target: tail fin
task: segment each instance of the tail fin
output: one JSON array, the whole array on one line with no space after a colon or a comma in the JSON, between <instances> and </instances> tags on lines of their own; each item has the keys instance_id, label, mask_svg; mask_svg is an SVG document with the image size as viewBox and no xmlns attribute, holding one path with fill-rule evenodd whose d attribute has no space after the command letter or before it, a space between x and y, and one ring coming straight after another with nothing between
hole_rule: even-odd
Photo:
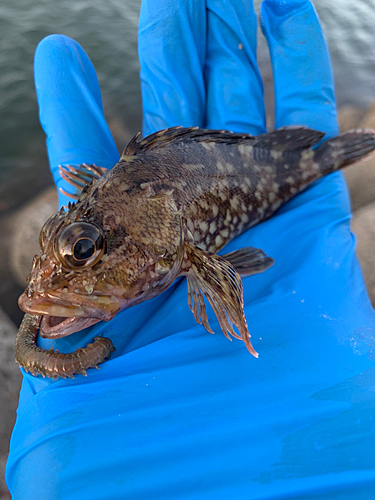
<instances>
[{"instance_id":1,"label":"tail fin","mask_svg":"<svg viewBox=\"0 0 375 500\"><path fill-rule=\"evenodd\" d=\"M332 172L341 168L359 161L368 159L375 154L375 131L371 129L365 128L352 130L341 135L328 140L314 151L314 162L317 162L320 166L321 171L323 175Z\"/></svg>"}]
</instances>

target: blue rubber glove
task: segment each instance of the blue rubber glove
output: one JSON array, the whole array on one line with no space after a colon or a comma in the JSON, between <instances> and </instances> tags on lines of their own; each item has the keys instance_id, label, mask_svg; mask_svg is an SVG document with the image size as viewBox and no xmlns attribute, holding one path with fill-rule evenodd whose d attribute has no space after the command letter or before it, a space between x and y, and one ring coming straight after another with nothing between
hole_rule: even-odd
<instances>
[{"instance_id":1,"label":"blue rubber glove","mask_svg":"<svg viewBox=\"0 0 375 500\"><path fill-rule=\"evenodd\" d=\"M375 495L374 384L375 377L374 340L375 321L354 252L355 242L349 228L349 201L342 175L338 173L322 179L280 209L274 217L238 237L226 247L225 252L251 245L262 249L275 259L275 265L264 273L244 279L245 312L259 360L252 358L241 341L228 342L221 333L209 335L188 310L186 280L180 280L161 296L118 314L114 319L55 342L44 340L39 345L72 352L99 334L110 337L117 349L109 361L74 380L44 380L25 373L7 469L7 482L14 499L143 499L215 500L288 499L371 500ZM144 1L141 12L139 46L144 107L144 133L179 124L257 133L265 132L265 118L261 81L256 64L256 19L251 2L237 1L152 0ZM99 89L92 65L78 44L64 36L51 36L41 42L36 53L35 70L41 121L46 133L51 167L59 186L57 164L92 162L109 168L119 158L103 115ZM337 134L332 75L327 50L313 6L307 1L265 0L262 5L262 27L270 48L276 90L276 126L299 124L327 132L327 137ZM220 332L212 310L207 311L212 328Z\"/></svg>"}]
</instances>

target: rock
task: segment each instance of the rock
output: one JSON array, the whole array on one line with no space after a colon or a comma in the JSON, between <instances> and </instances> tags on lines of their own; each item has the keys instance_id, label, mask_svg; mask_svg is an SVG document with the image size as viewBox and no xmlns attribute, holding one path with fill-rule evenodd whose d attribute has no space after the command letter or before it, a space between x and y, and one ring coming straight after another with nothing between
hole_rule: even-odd
<instances>
[{"instance_id":1,"label":"rock","mask_svg":"<svg viewBox=\"0 0 375 500\"><path fill-rule=\"evenodd\" d=\"M357 247L356 252L361 265L367 290L372 303L375 307L375 254L374 250L375 246L375 200L374 202L362 208L354 213L351 227L357 238Z\"/></svg>"},{"instance_id":2,"label":"rock","mask_svg":"<svg viewBox=\"0 0 375 500\"><path fill-rule=\"evenodd\" d=\"M375 101L373 101L368 107L363 117L360 121L360 127L363 127L375 129Z\"/></svg>"},{"instance_id":3,"label":"rock","mask_svg":"<svg viewBox=\"0 0 375 500\"><path fill-rule=\"evenodd\" d=\"M345 169L344 174L349 188L353 213L352 225L351 227L357 238L357 255L359 259L363 273L366 286L371 302L375 307L375 254L374 250L375 240L375 156L369 160L358 164ZM341 110L339 114L341 117L343 130L354 127L375 129L375 100L369 107L356 124L360 111L349 113L349 108Z\"/></svg>"},{"instance_id":4,"label":"rock","mask_svg":"<svg viewBox=\"0 0 375 500\"><path fill-rule=\"evenodd\" d=\"M4 473L9 444L10 435L15 421L18 396L21 380L21 374L19 368L14 359L14 345L17 328L0 308L0 403L1 401L0 410L0 500L11 499L4 480Z\"/></svg>"},{"instance_id":5,"label":"rock","mask_svg":"<svg viewBox=\"0 0 375 500\"><path fill-rule=\"evenodd\" d=\"M351 201L352 211L355 211L371 202L375 201L375 157L372 157L371 159L344 169L345 178L349 189ZM375 100L364 113L362 110L348 106L343 108L339 112L339 121L341 133L352 128L371 128L375 129Z\"/></svg>"},{"instance_id":6,"label":"rock","mask_svg":"<svg viewBox=\"0 0 375 500\"><path fill-rule=\"evenodd\" d=\"M12 220L12 226L14 229L11 243L10 260L12 272L17 282L24 288L27 276L30 272L32 259L35 254L39 254L40 250L39 243L39 234L43 225L50 216L58 210L58 200L56 188L53 187L48 189L16 213Z\"/></svg>"},{"instance_id":7,"label":"rock","mask_svg":"<svg viewBox=\"0 0 375 500\"><path fill-rule=\"evenodd\" d=\"M344 169L344 174L350 194L352 211L354 212L360 208L365 206L375 200L375 156L370 159Z\"/></svg>"},{"instance_id":8,"label":"rock","mask_svg":"<svg viewBox=\"0 0 375 500\"><path fill-rule=\"evenodd\" d=\"M361 120L366 112L365 110L351 106L344 106L338 110L338 121L339 125L340 133L342 133L354 128L358 127Z\"/></svg>"}]
</instances>

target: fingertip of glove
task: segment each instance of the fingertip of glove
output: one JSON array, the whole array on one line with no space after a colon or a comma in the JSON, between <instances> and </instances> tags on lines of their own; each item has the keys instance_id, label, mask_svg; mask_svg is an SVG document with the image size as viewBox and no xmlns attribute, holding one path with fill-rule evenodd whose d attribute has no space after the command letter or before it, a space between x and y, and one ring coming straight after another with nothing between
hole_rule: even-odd
<instances>
[{"instance_id":1,"label":"fingertip of glove","mask_svg":"<svg viewBox=\"0 0 375 500\"><path fill-rule=\"evenodd\" d=\"M38 79L39 73L43 79L46 73L50 75L50 68L56 68L58 72L62 71L67 67L84 69L89 72L93 72L92 64L85 52L77 41L64 35L56 34L48 36L41 40L36 49L34 60L35 77Z\"/></svg>"},{"instance_id":2,"label":"fingertip of glove","mask_svg":"<svg viewBox=\"0 0 375 500\"><path fill-rule=\"evenodd\" d=\"M75 40L64 35L56 34L48 36L41 41L37 47L34 60L34 75L39 104L43 101L44 106L47 100L53 98L56 105L56 97L63 98L63 103L65 107L69 105L69 99L76 103L77 99L82 101L81 88L83 86L77 83L82 81L86 87L99 103L99 107L101 107L101 102L100 91L94 67L88 56L80 45ZM48 108L50 103L47 102Z\"/></svg>"},{"instance_id":3,"label":"fingertip of glove","mask_svg":"<svg viewBox=\"0 0 375 500\"><path fill-rule=\"evenodd\" d=\"M35 55L35 59L51 54L52 52L56 55L57 51L65 52L67 56L71 56L72 49L75 51L80 49L82 50L78 43L74 40L64 35L57 34L53 34L46 37L40 41L36 49Z\"/></svg>"}]
</instances>

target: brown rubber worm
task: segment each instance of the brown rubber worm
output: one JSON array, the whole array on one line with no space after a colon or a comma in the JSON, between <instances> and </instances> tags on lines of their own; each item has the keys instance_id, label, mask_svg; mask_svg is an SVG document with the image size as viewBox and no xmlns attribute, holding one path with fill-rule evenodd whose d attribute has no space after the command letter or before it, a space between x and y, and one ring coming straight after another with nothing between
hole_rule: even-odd
<instances>
[{"instance_id":1,"label":"brown rubber worm","mask_svg":"<svg viewBox=\"0 0 375 500\"><path fill-rule=\"evenodd\" d=\"M55 379L59 377L64 378L74 378L74 374L87 375L86 370L89 368L95 368L100 369L97 365L105 361L115 349L110 339L103 337L95 337L94 342L89 344L84 348L79 348L71 353L61 353L57 350L52 349L46 350L41 348L36 345L36 340L42 316L38 315L25 314L16 337L15 350L15 356L17 363L34 376L38 374Z\"/></svg>"}]
</instances>

